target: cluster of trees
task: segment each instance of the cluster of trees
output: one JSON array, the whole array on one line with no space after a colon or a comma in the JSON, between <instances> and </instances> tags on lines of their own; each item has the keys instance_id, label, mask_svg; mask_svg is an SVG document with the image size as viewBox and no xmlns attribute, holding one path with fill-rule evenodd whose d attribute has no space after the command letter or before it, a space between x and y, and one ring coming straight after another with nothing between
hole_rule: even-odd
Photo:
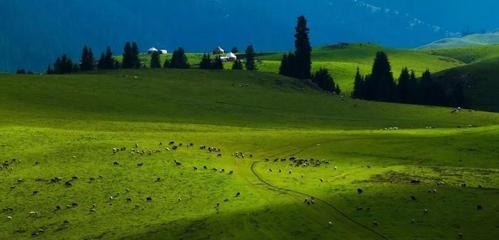
<instances>
[{"instance_id":1,"label":"cluster of trees","mask_svg":"<svg viewBox=\"0 0 499 240\"><path fill-rule=\"evenodd\" d=\"M340 85L336 84L333 78L327 69L322 68L312 75L312 82L316 84L321 89L330 93L334 93L339 94L341 93Z\"/></svg>"},{"instance_id":2,"label":"cluster of trees","mask_svg":"<svg viewBox=\"0 0 499 240\"><path fill-rule=\"evenodd\" d=\"M405 67L401 72L397 83L394 78L391 70L391 66L387 56L384 52L378 52L375 58L371 74L362 76L358 68L354 82L354 89L352 93L353 98L378 101L429 105L452 106L464 106L465 102L463 90L463 86L459 83L452 86L446 85L434 80L429 70L424 72L420 80L416 78L414 71L410 71Z\"/></svg>"},{"instance_id":3,"label":"cluster of trees","mask_svg":"<svg viewBox=\"0 0 499 240\"><path fill-rule=\"evenodd\" d=\"M200 63L200 68L202 69L206 69L223 70L224 68L223 62L219 56L218 56L213 60L212 60L210 55L208 54L204 54Z\"/></svg>"},{"instance_id":4,"label":"cluster of trees","mask_svg":"<svg viewBox=\"0 0 499 240\"><path fill-rule=\"evenodd\" d=\"M134 42L127 42L124 47L123 54L123 58L121 62L116 60L110 47L109 47L101 54L100 58L96 62L92 49L86 46L83 47L81 58L79 63L74 63L69 56L65 54L58 58L53 65L48 65L47 74L68 74L76 72L82 72L98 70L127 69L133 69L145 67L144 63L140 59L139 55L140 53L138 45ZM161 63L160 52L151 53L151 57L150 68L171 68L186 69L191 68L184 49L180 47L173 52L171 59L166 59L163 64ZM257 69L256 64L256 54L253 46L248 46L245 55L246 59L245 63L238 59L234 63L232 69L237 70L247 69L252 71ZM205 54L200 63L200 69L224 69L223 60L219 57L212 60L209 54ZM25 70L19 70L18 73L23 74ZM233 48L233 52L237 52L237 48Z\"/></svg>"},{"instance_id":5,"label":"cluster of trees","mask_svg":"<svg viewBox=\"0 0 499 240\"><path fill-rule=\"evenodd\" d=\"M309 37L309 29L307 26L307 19L303 16L299 16L295 30L295 52L284 54L282 58L279 70L279 74L300 79L310 79L319 87L325 91L332 93L341 94L340 86L335 83L333 78L327 69L320 69L312 75L311 70L312 63L311 59L312 49Z\"/></svg>"}]
</instances>

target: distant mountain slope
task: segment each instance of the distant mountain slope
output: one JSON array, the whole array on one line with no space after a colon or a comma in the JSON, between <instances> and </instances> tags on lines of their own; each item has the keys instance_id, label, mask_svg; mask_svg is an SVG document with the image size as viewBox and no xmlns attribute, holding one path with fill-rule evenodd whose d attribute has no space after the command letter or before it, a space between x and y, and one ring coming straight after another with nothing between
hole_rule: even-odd
<instances>
[{"instance_id":1,"label":"distant mountain slope","mask_svg":"<svg viewBox=\"0 0 499 240\"><path fill-rule=\"evenodd\" d=\"M98 55L106 46L111 45L115 53L121 53L125 41L137 41L143 50L153 46L170 50L182 45L187 51L204 52L208 51L221 44L225 49L237 46L241 49L252 43L258 51L284 50L293 48L293 34L296 17L300 15L308 16L312 42L314 46L340 41L351 42L368 41L377 42L384 45L402 47L414 47L426 42L446 36L446 32L436 26L432 26L411 15L389 9L389 5L370 4L369 1L343 0L316 0L312 3L300 0L264 0L244 1L222 0L186 0L178 1L144 0L139 2L130 0L74 0L70 1L52 0L36 1L26 0L0 1L0 57L0 71L13 71L20 67L32 70L43 70L60 54L67 53L74 58L79 57L83 44L90 44Z\"/></svg>"},{"instance_id":2,"label":"distant mountain slope","mask_svg":"<svg viewBox=\"0 0 499 240\"><path fill-rule=\"evenodd\" d=\"M467 64L474 63L494 58L499 57L499 45L487 45L483 46L472 46L462 47L448 48L428 49L421 50L428 53L434 55L443 56L453 58L463 62Z\"/></svg>"},{"instance_id":3,"label":"distant mountain slope","mask_svg":"<svg viewBox=\"0 0 499 240\"><path fill-rule=\"evenodd\" d=\"M469 35L459 38L445 38L420 47L420 48L425 49L430 49L447 48L456 47L473 46L488 45L499 44L499 32L492 32L494 33L475 34Z\"/></svg>"},{"instance_id":4,"label":"distant mountain slope","mask_svg":"<svg viewBox=\"0 0 499 240\"><path fill-rule=\"evenodd\" d=\"M468 65L446 70L435 75L439 81L455 82L459 81L465 84L465 93L467 100L469 103L468 107L475 109L490 111L499 111L499 66L499 58L495 58Z\"/></svg>"}]
</instances>

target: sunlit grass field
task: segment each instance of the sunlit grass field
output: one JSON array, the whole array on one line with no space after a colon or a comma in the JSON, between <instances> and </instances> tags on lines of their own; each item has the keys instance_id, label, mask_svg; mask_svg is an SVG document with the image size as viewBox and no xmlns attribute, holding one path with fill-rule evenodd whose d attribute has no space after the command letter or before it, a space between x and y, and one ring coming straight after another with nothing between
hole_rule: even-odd
<instances>
[{"instance_id":1,"label":"sunlit grass field","mask_svg":"<svg viewBox=\"0 0 499 240\"><path fill-rule=\"evenodd\" d=\"M327 95L300 81L270 73L239 71L163 70L134 70L60 76L16 75L0 75L0 195L0 239L326 239L460 239L494 239L498 237L499 185L499 114L467 110L452 113L452 109L360 101L344 97ZM296 165L295 158L307 163Z\"/></svg>"}]
</instances>

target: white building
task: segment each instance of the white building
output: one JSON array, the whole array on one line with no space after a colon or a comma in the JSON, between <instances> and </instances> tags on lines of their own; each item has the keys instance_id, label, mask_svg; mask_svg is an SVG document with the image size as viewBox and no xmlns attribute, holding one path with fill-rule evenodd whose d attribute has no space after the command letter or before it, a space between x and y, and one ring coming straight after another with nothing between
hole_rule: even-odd
<instances>
[{"instance_id":1,"label":"white building","mask_svg":"<svg viewBox=\"0 0 499 240\"><path fill-rule=\"evenodd\" d=\"M224 54L225 52L225 50L219 46L213 50L213 54Z\"/></svg>"},{"instance_id":2,"label":"white building","mask_svg":"<svg viewBox=\"0 0 499 240\"><path fill-rule=\"evenodd\" d=\"M151 54L159 52L158 49L157 49L153 47L148 50L148 54Z\"/></svg>"}]
</instances>

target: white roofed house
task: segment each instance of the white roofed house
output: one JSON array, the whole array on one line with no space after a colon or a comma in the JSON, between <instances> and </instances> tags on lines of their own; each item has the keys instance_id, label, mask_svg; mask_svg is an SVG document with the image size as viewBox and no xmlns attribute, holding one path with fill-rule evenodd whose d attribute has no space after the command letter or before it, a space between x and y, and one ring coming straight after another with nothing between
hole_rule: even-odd
<instances>
[{"instance_id":1,"label":"white roofed house","mask_svg":"<svg viewBox=\"0 0 499 240\"><path fill-rule=\"evenodd\" d=\"M154 53L159 52L159 50L153 47L148 50L148 54L153 54Z\"/></svg>"},{"instance_id":2,"label":"white roofed house","mask_svg":"<svg viewBox=\"0 0 499 240\"><path fill-rule=\"evenodd\" d=\"M224 54L225 52L225 50L219 46L213 50L213 54L220 55L220 54Z\"/></svg>"},{"instance_id":3,"label":"white roofed house","mask_svg":"<svg viewBox=\"0 0 499 240\"><path fill-rule=\"evenodd\" d=\"M236 54L235 54L231 52L229 53L228 53L226 57L227 57L228 61L236 61L237 59L237 58Z\"/></svg>"},{"instance_id":4,"label":"white roofed house","mask_svg":"<svg viewBox=\"0 0 499 240\"><path fill-rule=\"evenodd\" d=\"M161 51L160 49L160 54L166 54L164 55L168 54L168 51L164 49L162 49Z\"/></svg>"}]
</instances>

